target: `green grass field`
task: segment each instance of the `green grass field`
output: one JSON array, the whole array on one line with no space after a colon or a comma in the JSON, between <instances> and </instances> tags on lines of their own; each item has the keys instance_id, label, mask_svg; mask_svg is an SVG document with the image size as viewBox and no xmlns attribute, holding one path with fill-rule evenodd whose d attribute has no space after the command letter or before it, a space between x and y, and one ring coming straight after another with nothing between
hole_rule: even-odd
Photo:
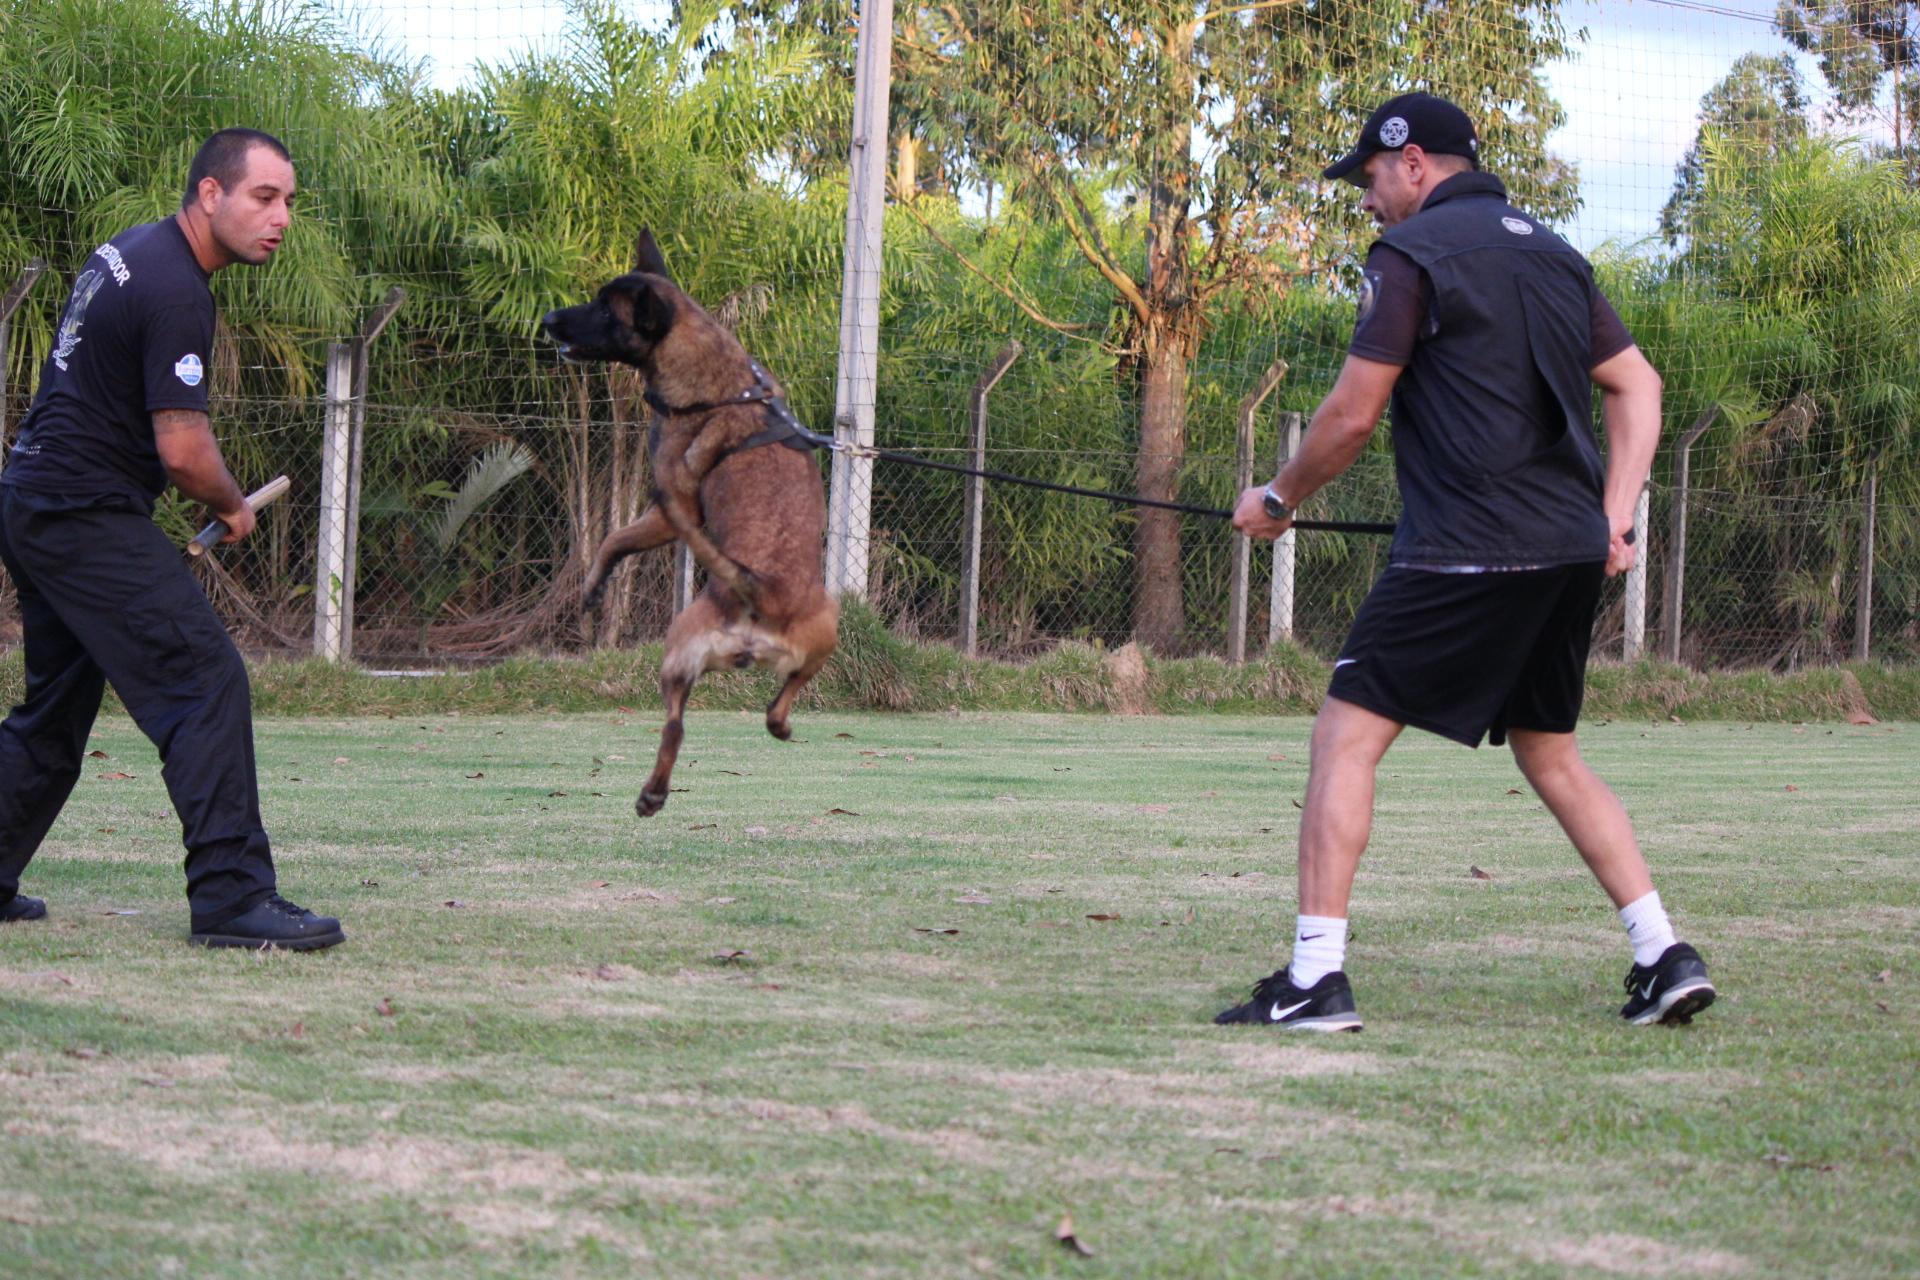
<instances>
[{"instance_id":1,"label":"green grass field","mask_svg":"<svg viewBox=\"0 0 1920 1280\"><path fill-rule=\"evenodd\" d=\"M1411 734L1388 757L1348 955L1366 1033L1304 1040L1209 1021L1285 957L1308 723L1299 719L805 714L784 746L744 713L695 712L669 808L643 823L630 808L650 760L657 714L261 721L264 800L288 896L344 917L349 943L315 956L206 953L187 947L177 836L152 750L125 719L103 720L85 778L24 886L50 901L49 921L0 929L0 1273L9 1277L140 1276L1896 1276L1920 1267L1920 725L1592 724L1584 740L1637 819L1664 898L1711 965L1722 999L1689 1029L1628 1029L1616 1017L1628 955L1619 921L1501 750L1472 752ZM1066 1214L1091 1257L1054 1239Z\"/></svg>"}]
</instances>

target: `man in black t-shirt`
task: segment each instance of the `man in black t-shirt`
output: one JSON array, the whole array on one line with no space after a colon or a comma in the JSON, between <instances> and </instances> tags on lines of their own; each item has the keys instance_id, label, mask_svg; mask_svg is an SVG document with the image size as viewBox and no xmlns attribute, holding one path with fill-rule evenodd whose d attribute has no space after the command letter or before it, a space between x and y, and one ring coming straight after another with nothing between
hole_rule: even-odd
<instances>
[{"instance_id":1,"label":"man in black t-shirt","mask_svg":"<svg viewBox=\"0 0 1920 1280\"><path fill-rule=\"evenodd\" d=\"M1388 101L1367 121L1355 151L1325 171L1365 189L1363 204L1384 230L1365 261L1357 324L1345 364L1296 454L1269 485L1242 494L1234 526L1250 536L1279 537L1302 501L1342 473L1359 455L1391 398L1395 466L1403 507L1385 571L1357 615L1315 726L1299 846L1300 912L1291 962L1215 1021L1323 1031L1361 1029L1344 964L1351 885L1370 832L1376 766L1407 724L1471 745L1504 742L1618 909L1635 952L1622 1017L1635 1024L1687 1022L1716 997L1698 952L1674 936L1623 806L1580 756L1574 735L1601 581L1633 565L1632 520L1660 431L1661 382L1600 290L1584 257L1507 201L1499 179L1479 171L1473 125L1454 104L1420 93ZM1603 463L1590 424L1592 386L1600 387L1609 449Z\"/></svg>"},{"instance_id":2,"label":"man in black t-shirt","mask_svg":"<svg viewBox=\"0 0 1920 1280\"><path fill-rule=\"evenodd\" d=\"M192 942L212 946L319 949L342 941L340 924L281 899L259 810L247 675L239 655L178 552L151 521L154 501L168 484L212 509L235 542L251 533L256 519L224 463L206 413L215 313L208 277L232 263L264 264L279 246L290 220L295 178L285 146L258 130L228 129L210 136L192 161L182 208L173 216L129 229L97 248L76 277L33 403L0 475L0 559L16 585L24 627L26 697L0 725L0 923L42 918L45 904L18 893L19 879L78 780L88 735L109 679L134 719L160 750L166 785L183 827Z\"/></svg>"}]
</instances>

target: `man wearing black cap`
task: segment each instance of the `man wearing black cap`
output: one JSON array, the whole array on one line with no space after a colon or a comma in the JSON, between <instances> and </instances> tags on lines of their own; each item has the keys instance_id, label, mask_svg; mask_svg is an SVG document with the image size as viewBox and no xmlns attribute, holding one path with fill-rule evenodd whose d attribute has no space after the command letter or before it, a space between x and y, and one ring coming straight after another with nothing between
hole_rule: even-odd
<instances>
[{"instance_id":1,"label":"man wearing black cap","mask_svg":"<svg viewBox=\"0 0 1920 1280\"><path fill-rule=\"evenodd\" d=\"M1343 967L1351 886L1370 831L1376 766L1407 724L1471 745L1510 742L1518 764L1620 911L1635 953L1622 1017L1634 1024L1684 1023L1716 997L1698 953L1675 937L1621 803L1581 758L1574 735L1601 581L1633 565L1632 518L1659 437L1661 381L1597 287L1587 261L1546 227L1508 204L1500 181L1478 169L1478 140L1467 116L1449 101L1417 92L1394 98L1369 117L1354 150L1324 171L1364 189L1362 205L1383 229L1366 260L1355 332L1335 386L1316 412L1301 448L1270 484L1243 493L1234 525L1249 536L1279 537L1302 501L1341 474L1361 452L1389 401L1402 513L1386 570L1357 615L1314 728L1299 851L1300 912L1291 964L1257 984L1252 998L1215 1019L1306 1030L1360 1030L1361 1023ZM1591 386L1600 387L1608 450L1603 464L1590 423Z\"/></svg>"}]
</instances>

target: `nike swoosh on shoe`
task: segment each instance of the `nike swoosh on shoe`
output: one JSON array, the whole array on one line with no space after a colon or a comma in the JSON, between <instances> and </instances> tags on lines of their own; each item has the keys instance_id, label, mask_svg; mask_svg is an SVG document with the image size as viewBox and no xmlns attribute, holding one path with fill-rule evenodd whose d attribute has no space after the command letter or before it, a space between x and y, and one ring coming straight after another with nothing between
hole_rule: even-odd
<instances>
[{"instance_id":1,"label":"nike swoosh on shoe","mask_svg":"<svg viewBox=\"0 0 1920 1280\"><path fill-rule=\"evenodd\" d=\"M1286 1009L1281 1009L1277 1002L1272 1005L1270 1011L1270 1021L1278 1022L1308 1005L1311 1000L1300 1002Z\"/></svg>"}]
</instances>

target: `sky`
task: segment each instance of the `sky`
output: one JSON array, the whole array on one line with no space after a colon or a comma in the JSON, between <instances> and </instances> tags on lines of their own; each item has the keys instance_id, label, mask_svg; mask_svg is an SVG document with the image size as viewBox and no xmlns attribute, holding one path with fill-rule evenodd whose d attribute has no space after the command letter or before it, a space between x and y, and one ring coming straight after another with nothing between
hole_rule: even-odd
<instances>
[{"instance_id":1,"label":"sky","mask_svg":"<svg viewBox=\"0 0 1920 1280\"><path fill-rule=\"evenodd\" d=\"M1569 3L1563 12L1568 31L1587 30L1573 58L1547 68L1549 83L1568 114L1567 124L1553 135L1550 146L1579 169L1584 208L1560 229L1587 252L1609 241L1630 246L1653 235L1678 163L1694 136L1699 100L1743 52L1790 53L1789 45L1772 29L1773 0L1608 0L1604 3ZM515 51L557 33L565 23L566 6L558 0L335 0L354 30L411 62L424 62L435 84L450 88L480 63L502 61ZM1824 86L1811 59L1796 54L1815 107L1825 105ZM625 0L637 16L665 19L671 9L656 0ZM1871 123L1839 130L1884 137L1885 125Z\"/></svg>"}]
</instances>

